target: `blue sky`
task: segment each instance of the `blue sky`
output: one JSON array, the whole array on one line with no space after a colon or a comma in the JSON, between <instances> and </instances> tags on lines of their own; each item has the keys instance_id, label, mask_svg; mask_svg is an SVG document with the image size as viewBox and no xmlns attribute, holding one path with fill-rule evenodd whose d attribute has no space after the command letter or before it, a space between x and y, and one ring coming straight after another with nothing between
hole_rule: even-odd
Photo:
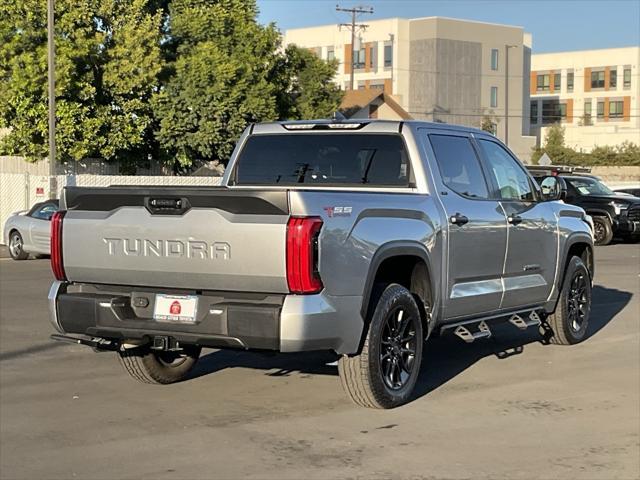
<instances>
[{"instance_id":1,"label":"blue sky","mask_svg":"<svg viewBox=\"0 0 640 480\"><path fill-rule=\"evenodd\" d=\"M533 49L536 53L640 45L640 0L372 0L359 2L330 0L258 0L261 22L275 22L281 30L293 28L349 21L348 15L335 12L336 3L346 7L357 5L368 5L374 8L375 14L363 16L362 20L394 17L398 16L408 18L430 16L444 16L522 26L533 35Z\"/></svg>"}]
</instances>

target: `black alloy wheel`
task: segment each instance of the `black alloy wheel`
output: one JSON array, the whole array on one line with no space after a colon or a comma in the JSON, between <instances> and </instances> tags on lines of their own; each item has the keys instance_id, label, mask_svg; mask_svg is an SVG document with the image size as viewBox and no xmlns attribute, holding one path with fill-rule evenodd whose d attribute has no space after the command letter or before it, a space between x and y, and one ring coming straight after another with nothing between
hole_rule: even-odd
<instances>
[{"instance_id":1,"label":"black alloy wheel","mask_svg":"<svg viewBox=\"0 0 640 480\"><path fill-rule=\"evenodd\" d=\"M387 316L381 337L380 360L380 367L383 380L386 386L392 390L400 390L405 386L414 368L417 347L416 328L416 318L400 306Z\"/></svg>"}]
</instances>

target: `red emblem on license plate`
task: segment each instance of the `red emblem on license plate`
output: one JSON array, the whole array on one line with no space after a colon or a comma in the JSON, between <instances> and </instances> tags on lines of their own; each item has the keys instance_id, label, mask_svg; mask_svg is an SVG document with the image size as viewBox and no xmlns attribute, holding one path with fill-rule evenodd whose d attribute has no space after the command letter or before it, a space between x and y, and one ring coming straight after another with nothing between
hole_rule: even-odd
<instances>
[{"instance_id":1,"label":"red emblem on license plate","mask_svg":"<svg viewBox=\"0 0 640 480\"><path fill-rule=\"evenodd\" d=\"M180 302L176 300L176 301L173 302L170 307L170 314L175 315L179 315L181 312L181 307Z\"/></svg>"}]
</instances>

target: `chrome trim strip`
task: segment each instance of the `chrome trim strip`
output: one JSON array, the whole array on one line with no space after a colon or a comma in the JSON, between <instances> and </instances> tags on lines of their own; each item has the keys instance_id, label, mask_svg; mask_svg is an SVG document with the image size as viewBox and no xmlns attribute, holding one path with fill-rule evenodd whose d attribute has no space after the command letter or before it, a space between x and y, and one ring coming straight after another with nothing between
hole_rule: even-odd
<instances>
[{"instance_id":1,"label":"chrome trim strip","mask_svg":"<svg viewBox=\"0 0 640 480\"><path fill-rule=\"evenodd\" d=\"M523 289L543 286L547 285L547 283L542 275L538 274L529 274L531 275L526 275L514 277L508 277L503 279L505 292L507 291Z\"/></svg>"},{"instance_id":2,"label":"chrome trim strip","mask_svg":"<svg viewBox=\"0 0 640 480\"><path fill-rule=\"evenodd\" d=\"M476 296L490 294L499 293L503 291L503 287L501 279L491 279L479 281L460 283L454 285L451 292L450 298L459 298Z\"/></svg>"},{"instance_id":3,"label":"chrome trim strip","mask_svg":"<svg viewBox=\"0 0 640 480\"><path fill-rule=\"evenodd\" d=\"M57 299L59 295L66 292L68 284L64 282L55 280L52 284L49 291L48 296L48 301L49 319L51 323L55 330L62 334L66 333L62 328L59 322L58 314L57 309Z\"/></svg>"}]
</instances>

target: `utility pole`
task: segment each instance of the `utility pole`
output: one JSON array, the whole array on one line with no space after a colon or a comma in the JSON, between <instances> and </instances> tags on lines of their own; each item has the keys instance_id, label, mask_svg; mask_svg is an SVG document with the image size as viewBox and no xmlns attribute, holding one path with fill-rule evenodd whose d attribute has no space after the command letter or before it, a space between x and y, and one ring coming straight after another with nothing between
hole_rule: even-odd
<instances>
[{"instance_id":1,"label":"utility pole","mask_svg":"<svg viewBox=\"0 0 640 480\"><path fill-rule=\"evenodd\" d=\"M336 11L351 13L351 23L343 23L338 25L339 28L345 27L351 30L351 48L350 83L350 90L354 90L354 72L355 46L356 30L361 30L363 31L369 26L365 24L356 24L357 15L365 13L368 14L373 14L373 8L371 7L358 6L351 8L342 8L338 5L336 5Z\"/></svg>"},{"instance_id":2,"label":"utility pole","mask_svg":"<svg viewBox=\"0 0 640 480\"><path fill-rule=\"evenodd\" d=\"M512 45L506 44L505 47L505 145L508 146L509 144L509 102L509 49L519 47L516 45Z\"/></svg>"},{"instance_id":3,"label":"utility pole","mask_svg":"<svg viewBox=\"0 0 640 480\"><path fill-rule=\"evenodd\" d=\"M56 158L56 151L55 132L56 128L55 109L56 104L55 99L55 54L54 31L54 11L55 7L54 0L48 0L47 5L47 20L48 42L48 127L49 141L49 198L54 199L57 195Z\"/></svg>"}]
</instances>

